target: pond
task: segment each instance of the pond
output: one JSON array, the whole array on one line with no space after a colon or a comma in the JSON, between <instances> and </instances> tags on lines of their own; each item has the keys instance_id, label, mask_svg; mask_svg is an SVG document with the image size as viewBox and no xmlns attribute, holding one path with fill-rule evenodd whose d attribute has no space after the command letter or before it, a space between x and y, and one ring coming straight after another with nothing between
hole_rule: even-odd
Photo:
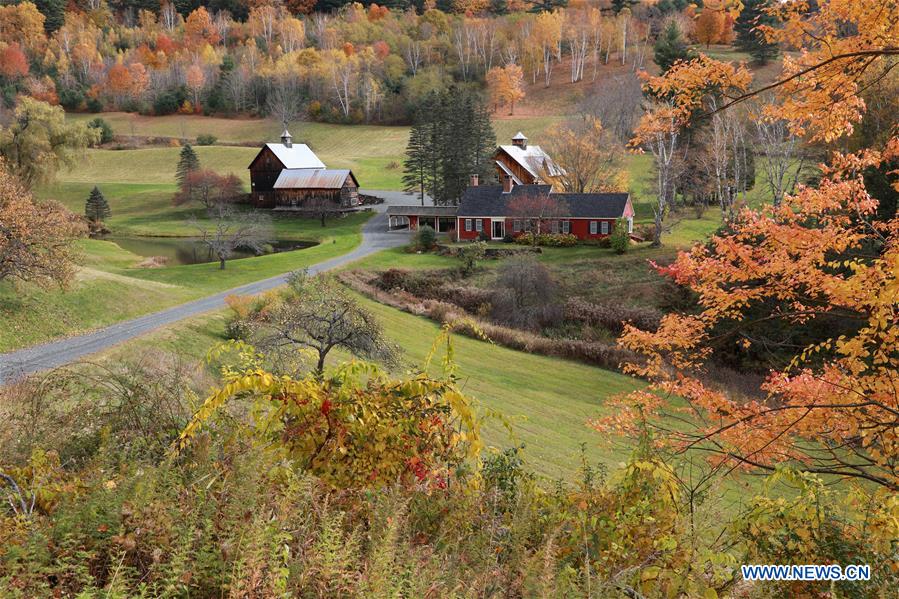
<instances>
[{"instance_id":1,"label":"pond","mask_svg":"<svg viewBox=\"0 0 899 599\"><path fill-rule=\"evenodd\" d=\"M208 247L202 244L201 239L197 237L179 237L175 238L132 236L108 236L103 239L114 243L125 250L143 257L160 257L165 258L165 265L183 265L204 263L218 261L212 255ZM277 240L269 244L271 249L268 253L275 253L298 250L313 246L315 242L291 240ZM236 250L230 259L239 259L258 256L254 252L246 250Z\"/></svg>"}]
</instances>

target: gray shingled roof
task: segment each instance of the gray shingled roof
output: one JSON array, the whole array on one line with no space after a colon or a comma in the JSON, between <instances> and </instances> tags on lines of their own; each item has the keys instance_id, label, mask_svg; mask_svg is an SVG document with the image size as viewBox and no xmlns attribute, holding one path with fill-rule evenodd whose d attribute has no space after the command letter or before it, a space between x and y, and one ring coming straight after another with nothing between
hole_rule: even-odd
<instances>
[{"instance_id":1,"label":"gray shingled roof","mask_svg":"<svg viewBox=\"0 0 899 599\"><path fill-rule=\"evenodd\" d=\"M410 216L441 217L452 217L456 215L457 207L453 206L432 206L410 205L393 205L388 207L386 214L389 216Z\"/></svg>"},{"instance_id":2,"label":"gray shingled roof","mask_svg":"<svg viewBox=\"0 0 899 599\"><path fill-rule=\"evenodd\" d=\"M461 217L478 217L511 216L509 206L515 199L525 196L543 195L551 192L551 185L528 185L514 186L511 192L507 194L503 193L502 185L480 185L467 188L459 207L457 215ZM627 205L629 193L551 193L553 198L565 203L568 208L568 216L572 218L593 218L602 219L621 218Z\"/></svg>"}]
</instances>

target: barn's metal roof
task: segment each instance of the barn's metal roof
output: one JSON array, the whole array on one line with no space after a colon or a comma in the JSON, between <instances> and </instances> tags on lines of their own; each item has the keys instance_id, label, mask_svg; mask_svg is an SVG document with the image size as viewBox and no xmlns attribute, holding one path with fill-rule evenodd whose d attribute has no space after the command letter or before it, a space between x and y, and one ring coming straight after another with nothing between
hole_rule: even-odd
<instances>
[{"instance_id":1,"label":"barn's metal roof","mask_svg":"<svg viewBox=\"0 0 899 599\"><path fill-rule=\"evenodd\" d=\"M286 146L282 143L267 143L266 145L275 155L279 159L286 169L322 169L326 168L324 164L306 144L295 143L290 145L290 147Z\"/></svg>"},{"instance_id":2,"label":"barn's metal roof","mask_svg":"<svg viewBox=\"0 0 899 599\"><path fill-rule=\"evenodd\" d=\"M542 150L541 146L533 145L529 145L525 148L513 145L502 145L499 147L503 150L534 177L540 179L542 179L546 173L550 176L557 176L563 174L563 171L556 165L548 154Z\"/></svg>"},{"instance_id":3,"label":"barn's metal roof","mask_svg":"<svg viewBox=\"0 0 899 599\"><path fill-rule=\"evenodd\" d=\"M344 184L348 176L358 185L350 170L346 169L330 169L304 168L302 169L283 169L279 175L274 185L274 189L295 189L299 188L318 189L340 189Z\"/></svg>"}]
</instances>

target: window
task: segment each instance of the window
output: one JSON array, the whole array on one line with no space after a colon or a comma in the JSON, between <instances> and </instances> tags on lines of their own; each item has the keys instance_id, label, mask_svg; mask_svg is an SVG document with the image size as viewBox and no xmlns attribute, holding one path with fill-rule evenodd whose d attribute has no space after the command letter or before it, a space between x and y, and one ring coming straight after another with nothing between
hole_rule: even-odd
<instances>
[{"instance_id":1,"label":"window","mask_svg":"<svg viewBox=\"0 0 899 599\"><path fill-rule=\"evenodd\" d=\"M522 224L521 220L514 220L513 223L513 232L517 233L522 231Z\"/></svg>"},{"instance_id":2,"label":"window","mask_svg":"<svg viewBox=\"0 0 899 599\"><path fill-rule=\"evenodd\" d=\"M598 225L597 221L590 221L590 226L589 231L591 235L596 235L598 231Z\"/></svg>"},{"instance_id":3,"label":"window","mask_svg":"<svg viewBox=\"0 0 899 599\"><path fill-rule=\"evenodd\" d=\"M601 224L601 234L606 235L610 234L609 233L609 225L608 221L602 221Z\"/></svg>"},{"instance_id":4,"label":"window","mask_svg":"<svg viewBox=\"0 0 899 599\"><path fill-rule=\"evenodd\" d=\"M570 233L570 221L566 220L562 222L562 231L565 235Z\"/></svg>"},{"instance_id":5,"label":"window","mask_svg":"<svg viewBox=\"0 0 899 599\"><path fill-rule=\"evenodd\" d=\"M466 217L465 222L465 231L469 233L472 229L472 219Z\"/></svg>"},{"instance_id":6,"label":"window","mask_svg":"<svg viewBox=\"0 0 899 599\"><path fill-rule=\"evenodd\" d=\"M475 222L475 228L477 232L482 232L483 228L483 223L481 219L476 219Z\"/></svg>"},{"instance_id":7,"label":"window","mask_svg":"<svg viewBox=\"0 0 899 599\"><path fill-rule=\"evenodd\" d=\"M551 223L551 233L556 234L559 232L559 221L555 220L554 219Z\"/></svg>"}]
</instances>

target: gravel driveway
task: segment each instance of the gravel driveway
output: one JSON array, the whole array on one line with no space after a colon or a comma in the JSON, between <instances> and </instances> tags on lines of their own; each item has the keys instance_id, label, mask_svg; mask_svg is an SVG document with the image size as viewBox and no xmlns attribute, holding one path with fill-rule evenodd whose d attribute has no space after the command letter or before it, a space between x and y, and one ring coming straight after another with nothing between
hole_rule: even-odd
<instances>
[{"instance_id":1,"label":"gravel driveway","mask_svg":"<svg viewBox=\"0 0 899 599\"><path fill-rule=\"evenodd\" d=\"M233 294L249 295L258 294L285 284L288 275L284 274L238 287L154 313L114 324L92 332L42 344L0 355L0 384L19 376L64 365L169 324L200 314L225 307L224 298ZM408 243L409 235L403 232L388 232L384 211L389 204L413 204L415 199L400 192L388 192L368 191L373 195L384 196L386 203L375 208L378 213L364 225L361 244L349 253L311 266L307 269L312 275L336 268L379 251Z\"/></svg>"}]
</instances>

